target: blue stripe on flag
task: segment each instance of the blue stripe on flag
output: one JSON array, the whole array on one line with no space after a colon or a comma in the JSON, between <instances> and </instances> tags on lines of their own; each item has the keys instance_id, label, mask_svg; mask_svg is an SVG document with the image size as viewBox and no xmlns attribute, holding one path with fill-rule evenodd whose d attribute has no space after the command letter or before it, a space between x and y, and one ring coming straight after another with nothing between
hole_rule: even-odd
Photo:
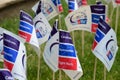
<instances>
[{"instance_id":1,"label":"blue stripe on flag","mask_svg":"<svg viewBox=\"0 0 120 80\"><path fill-rule=\"evenodd\" d=\"M104 35L101 31L97 29L95 37L95 40L98 42L100 42L104 36Z\"/></svg>"},{"instance_id":2,"label":"blue stripe on flag","mask_svg":"<svg viewBox=\"0 0 120 80\"><path fill-rule=\"evenodd\" d=\"M105 15L92 14L92 22L97 24L99 21L101 16L102 17L104 21L105 19Z\"/></svg>"},{"instance_id":3,"label":"blue stripe on flag","mask_svg":"<svg viewBox=\"0 0 120 80\"><path fill-rule=\"evenodd\" d=\"M111 60L112 60L113 56L110 50L109 53L107 55L108 59Z\"/></svg>"},{"instance_id":4,"label":"blue stripe on flag","mask_svg":"<svg viewBox=\"0 0 120 80\"><path fill-rule=\"evenodd\" d=\"M33 26L29 24L28 24L25 22L20 21L20 30L27 32L32 34L33 28Z\"/></svg>"},{"instance_id":5,"label":"blue stripe on flag","mask_svg":"<svg viewBox=\"0 0 120 80\"><path fill-rule=\"evenodd\" d=\"M74 46L67 44L60 44L59 47L61 49L71 50L75 50L74 47Z\"/></svg>"},{"instance_id":6,"label":"blue stripe on flag","mask_svg":"<svg viewBox=\"0 0 120 80\"><path fill-rule=\"evenodd\" d=\"M73 2L68 2L69 6L70 11L71 10L75 10L75 3Z\"/></svg>"},{"instance_id":7,"label":"blue stripe on flag","mask_svg":"<svg viewBox=\"0 0 120 80\"><path fill-rule=\"evenodd\" d=\"M59 55L64 56L76 57L75 49L74 46L66 44L60 44L59 47Z\"/></svg>"},{"instance_id":8,"label":"blue stripe on flag","mask_svg":"<svg viewBox=\"0 0 120 80\"><path fill-rule=\"evenodd\" d=\"M8 48L4 46L4 58L9 61L14 63L16 60L16 58L18 54L18 52L14 50Z\"/></svg>"}]
</instances>

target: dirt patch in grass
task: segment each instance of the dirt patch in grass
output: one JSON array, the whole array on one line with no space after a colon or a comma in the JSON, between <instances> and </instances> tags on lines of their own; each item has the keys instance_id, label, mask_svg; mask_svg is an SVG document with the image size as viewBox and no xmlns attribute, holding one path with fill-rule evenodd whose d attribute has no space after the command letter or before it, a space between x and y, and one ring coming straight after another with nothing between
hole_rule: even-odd
<instances>
[{"instance_id":1,"label":"dirt patch in grass","mask_svg":"<svg viewBox=\"0 0 120 80\"><path fill-rule=\"evenodd\" d=\"M20 10L25 10L27 12L33 11L31 10L32 6L39 0L26 0L23 2L17 3L6 7L0 10L0 21L3 21L1 20L14 17L18 17L19 15Z\"/></svg>"}]
</instances>

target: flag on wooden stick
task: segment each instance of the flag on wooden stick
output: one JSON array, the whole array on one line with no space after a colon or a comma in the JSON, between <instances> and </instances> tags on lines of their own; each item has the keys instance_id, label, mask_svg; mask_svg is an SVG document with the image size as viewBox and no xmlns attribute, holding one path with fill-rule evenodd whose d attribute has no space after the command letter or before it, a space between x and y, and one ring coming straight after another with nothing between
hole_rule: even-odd
<instances>
[{"instance_id":1,"label":"flag on wooden stick","mask_svg":"<svg viewBox=\"0 0 120 80\"><path fill-rule=\"evenodd\" d=\"M93 53L99 60L103 62L103 63L106 67L109 72L111 68L115 59L116 54L118 49L116 35L112 28L102 19L100 19L100 21L98 25L98 26L94 40L92 48Z\"/></svg>"},{"instance_id":2,"label":"flag on wooden stick","mask_svg":"<svg viewBox=\"0 0 120 80\"><path fill-rule=\"evenodd\" d=\"M66 18L65 19L66 24L68 29L68 31L81 30L85 30L91 32L91 23L92 25L91 20L91 11L90 6L81 6L80 8L68 14Z\"/></svg>"},{"instance_id":3,"label":"flag on wooden stick","mask_svg":"<svg viewBox=\"0 0 120 80\"><path fill-rule=\"evenodd\" d=\"M24 45L25 40L18 36L10 32L6 31L5 30L3 34L4 40L3 38L4 52L4 64L5 68L9 69L15 79L21 80L25 80L27 79L26 74L26 49Z\"/></svg>"},{"instance_id":4,"label":"flag on wooden stick","mask_svg":"<svg viewBox=\"0 0 120 80\"><path fill-rule=\"evenodd\" d=\"M79 61L78 58L76 50L72 42L72 40L70 36L70 33L65 31L60 30L60 31L55 34L50 38L46 44L43 57L44 57L44 59L48 66L55 72L59 69L62 69L71 79L75 79L75 80L79 79L82 75L83 74L81 66Z\"/></svg>"},{"instance_id":5,"label":"flag on wooden stick","mask_svg":"<svg viewBox=\"0 0 120 80\"><path fill-rule=\"evenodd\" d=\"M53 0L42 0L38 2L32 7L32 9L35 13L36 15L40 13L41 12L44 14L47 19L47 20L51 20L53 18L58 15L58 11L56 7L52 1Z\"/></svg>"},{"instance_id":6,"label":"flag on wooden stick","mask_svg":"<svg viewBox=\"0 0 120 80\"><path fill-rule=\"evenodd\" d=\"M26 42L30 43L35 50L38 55L39 55L39 45L38 40L36 35L35 28L33 22L33 20L31 16L25 12L21 10L20 13L20 22L19 33L18 31L19 36L20 36L26 40Z\"/></svg>"},{"instance_id":7,"label":"flag on wooden stick","mask_svg":"<svg viewBox=\"0 0 120 80\"><path fill-rule=\"evenodd\" d=\"M42 12L40 13L34 17L33 21L34 23L36 33L39 44L40 45L47 41L49 38L51 31L52 30L50 25L46 18L45 17Z\"/></svg>"},{"instance_id":8,"label":"flag on wooden stick","mask_svg":"<svg viewBox=\"0 0 120 80\"><path fill-rule=\"evenodd\" d=\"M52 1L56 7L56 9L57 9L59 13L63 12L63 8L61 2L61 0L52 0Z\"/></svg>"}]
</instances>

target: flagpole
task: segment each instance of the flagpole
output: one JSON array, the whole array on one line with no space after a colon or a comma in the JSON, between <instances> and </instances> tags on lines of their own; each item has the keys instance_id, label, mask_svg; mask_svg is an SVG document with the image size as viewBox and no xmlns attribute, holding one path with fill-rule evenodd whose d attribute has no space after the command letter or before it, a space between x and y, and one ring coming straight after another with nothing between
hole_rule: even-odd
<instances>
[{"instance_id":1,"label":"flagpole","mask_svg":"<svg viewBox=\"0 0 120 80\"><path fill-rule=\"evenodd\" d=\"M37 76L37 80L40 80L40 60L41 56L40 55L42 53L39 54L38 59L38 65ZM40 51L41 52L41 48Z\"/></svg>"},{"instance_id":2,"label":"flagpole","mask_svg":"<svg viewBox=\"0 0 120 80\"><path fill-rule=\"evenodd\" d=\"M53 79L51 80L55 80L55 72L53 72Z\"/></svg>"},{"instance_id":3,"label":"flagpole","mask_svg":"<svg viewBox=\"0 0 120 80\"><path fill-rule=\"evenodd\" d=\"M106 67L104 65L104 80L106 80Z\"/></svg>"},{"instance_id":4,"label":"flagpole","mask_svg":"<svg viewBox=\"0 0 120 80\"><path fill-rule=\"evenodd\" d=\"M116 19L115 28L116 35L117 33L118 25L119 13L119 7L117 3L116 15Z\"/></svg>"},{"instance_id":5,"label":"flagpole","mask_svg":"<svg viewBox=\"0 0 120 80\"><path fill-rule=\"evenodd\" d=\"M115 9L114 8L113 6L112 11L110 15L110 21L111 23L108 23L112 26L112 20L113 14ZM111 1L111 3L112 3L112 2ZM110 4L110 6L111 6L111 5Z\"/></svg>"},{"instance_id":6,"label":"flagpole","mask_svg":"<svg viewBox=\"0 0 120 80\"><path fill-rule=\"evenodd\" d=\"M82 57L84 57L84 31L82 31Z\"/></svg>"},{"instance_id":7,"label":"flagpole","mask_svg":"<svg viewBox=\"0 0 120 80\"><path fill-rule=\"evenodd\" d=\"M37 76L37 80L40 80L40 62L41 54L40 56L41 52L41 47L40 49L40 54L37 55L39 55L38 58L38 65ZM38 1L41 1L41 5L42 5L42 1L43 1L43 7L44 5L44 0L40 0Z\"/></svg>"},{"instance_id":8,"label":"flagpole","mask_svg":"<svg viewBox=\"0 0 120 80\"><path fill-rule=\"evenodd\" d=\"M96 74L97 62L97 58L95 57L94 69L93 78L93 80L96 80Z\"/></svg>"},{"instance_id":9,"label":"flagpole","mask_svg":"<svg viewBox=\"0 0 120 80\"><path fill-rule=\"evenodd\" d=\"M62 29L62 27L61 27L61 16L59 10L58 10L58 13L59 13L58 17L59 17L59 29ZM59 70L59 80L62 80L62 70ZM58 0L57 0L57 7L58 7ZM57 9L58 9L58 8Z\"/></svg>"},{"instance_id":10,"label":"flagpole","mask_svg":"<svg viewBox=\"0 0 120 80\"><path fill-rule=\"evenodd\" d=\"M61 15L59 13L59 29L63 29L61 27ZM62 72L63 71L59 70L59 80L62 80Z\"/></svg>"}]
</instances>

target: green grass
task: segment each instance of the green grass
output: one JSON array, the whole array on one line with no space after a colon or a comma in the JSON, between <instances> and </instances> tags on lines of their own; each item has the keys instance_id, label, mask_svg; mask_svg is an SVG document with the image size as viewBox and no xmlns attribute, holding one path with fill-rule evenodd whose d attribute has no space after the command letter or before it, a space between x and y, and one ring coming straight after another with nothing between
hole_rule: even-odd
<instances>
[{"instance_id":1,"label":"green grass","mask_svg":"<svg viewBox=\"0 0 120 80\"><path fill-rule=\"evenodd\" d=\"M85 53L83 58L82 55L82 46L81 48L82 42L81 35L81 31L74 31L75 37L75 45L76 49L78 52L79 59L81 63L83 70L83 76L79 79L82 80L93 80L93 76L94 64L95 57L91 51L91 48L94 36L93 34L85 31ZM38 62L38 58L35 52L28 43L27 45L26 43L27 52L27 56L29 56L27 60L27 76L28 80L37 80L37 74ZM14 16L16 17L12 17L5 19L4 19L0 22L0 26L16 34L18 33L19 21L19 16ZM115 61L110 71L111 72L107 72L107 80L120 80L120 74L119 76L120 70L120 54L120 50L118 50L115 60ZM41 46L41 56L40 63L41 61L40 72L40 80L52 80L52 70L48 67L44 61L42 56L45 44L44 44L42 45ZM96 80L103 80L104 74L104 66L101 61L97 60L97 65ZM68 13L67 10L69 9L66 7L66 3L62 0L62 1L64 8L64 13L62 13L62 21L61 28L65 30L67 29L65 25L64 19L65 17ZM118 24L118 31L117 35L118 45L120 48L120 24ZM70 80L64 72L62 72L62 80ZM112 20L112 24L113 30L115 27L115 15L114 16L113 14ZM55 80L59 80L59 71L57 71L55 75ZM111 5L109 5L108 8L109 8L108 12L109 16L112 10ZM88 0L89 5L90 4L94 4L95 2L95 0ZM51 26L52 26L55 20L56 19L52 19L50 22ZM34 16L34 13L31 11L28 12L33 16ZM3 63L0 63L0 67L2 68ZM120 14L119 17L119 21L117 22L120 22ZM114 12L114 14L116 14L116 12ZM54 18L58 18L58 15L57 17ZM114 10L116 11L116 9Z\"/></svg>"}]
</instances>

